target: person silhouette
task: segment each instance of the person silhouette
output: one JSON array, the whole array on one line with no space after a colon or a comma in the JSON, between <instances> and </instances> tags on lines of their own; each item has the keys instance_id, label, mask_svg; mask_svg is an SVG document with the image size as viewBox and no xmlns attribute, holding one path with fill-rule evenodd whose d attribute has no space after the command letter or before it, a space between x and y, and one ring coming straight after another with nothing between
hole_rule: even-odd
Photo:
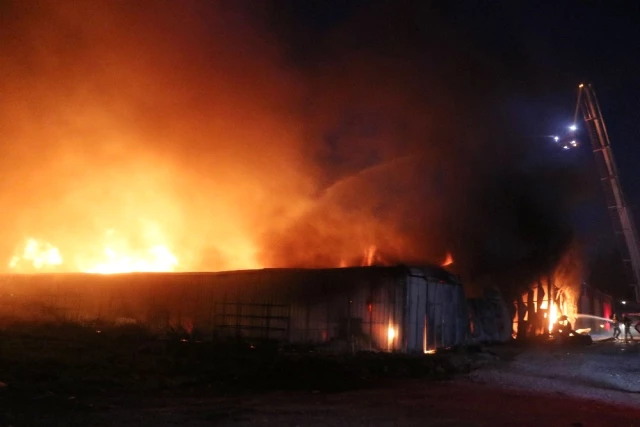
<instances>
[{"instance_id":1,"label":"person silhouette","mask_svg":"<svg viewBox=\"0 0 640 427\"><path fill-rule=\"evenodd\" d=\"M629 318L625 313L622 318L622 322L624 326L625 330L625 341L631 340L632 341L634 340L631 331L632 323L631 318Z\"/></svg>"},{"instance_id":2,"label":"person silhouette","mask_svg":"<svg viewBox=\"0 0 640 427\"><path fill-rule=\"evenodd\" d=\"M618 340L621 334L620 323L618 316L615 312L612 316L613 332L613 336L614 340Z\"/></svg>"}]
</instances>

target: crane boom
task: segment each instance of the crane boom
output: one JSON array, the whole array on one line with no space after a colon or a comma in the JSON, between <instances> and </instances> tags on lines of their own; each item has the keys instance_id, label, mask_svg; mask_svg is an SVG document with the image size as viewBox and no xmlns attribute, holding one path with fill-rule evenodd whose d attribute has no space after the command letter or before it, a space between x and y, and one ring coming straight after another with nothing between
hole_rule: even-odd
<instances>
[{"instance_id":1,"label":"crane boom","mask_svg":"<svg viewBox=\"0 0 640 427\"><path fill-rule=\"evenodd\" d=\"M619 181L619 177L608 134L596 95L592 85L580 84L577 103L573 122L576 123L578 111L581 111L592 146L600 179L603 185L605 198L612 221L618 244L630 283L634 291L636 302L640 302L640 252L635 225Z\"/></svg>"}]
</instances>

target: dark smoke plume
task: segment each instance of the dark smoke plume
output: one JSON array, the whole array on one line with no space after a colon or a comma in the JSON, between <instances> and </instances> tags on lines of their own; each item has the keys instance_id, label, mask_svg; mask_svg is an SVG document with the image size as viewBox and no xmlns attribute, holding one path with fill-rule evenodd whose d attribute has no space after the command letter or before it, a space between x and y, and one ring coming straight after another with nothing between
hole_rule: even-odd
<instances>
[{"instance_id":1,"label":"dark smoke plume","mask_svg":"<svg viewBox=\"0 0 640 427\"><path fill-rule=\"evenodd\" d=\"M264 252L268 264L330 266L374 244L385 262L441 262L447 251L452 251L463 276L486 285L519 286L552 269L574 240L568 218L576 193L581 193L584 180L579 170L530 163L536 149L519 130L523 126L509 108L513 99L526 100L529 95L523 88L535 86L524 51L515 34L498 49L490 50L491 28L470 29L455 22L459 11L433 2L392 7L386 2L372 2L365 7L355 1L346 11L341 24L313 38L302 38L312 48L306 51L295 44L299 37L291 38L291 34L305 34L306 21L282 31L283 39L290 44L291 59L306 78L306 102L302 108L307 140L320 173L318 196L299 219L266 236ZM303 8L292 2L290 11L300 14ZM498 22L509 31L507 18ZM313 17L313 5L304 12Z\"/></svg>"}]
</instances>

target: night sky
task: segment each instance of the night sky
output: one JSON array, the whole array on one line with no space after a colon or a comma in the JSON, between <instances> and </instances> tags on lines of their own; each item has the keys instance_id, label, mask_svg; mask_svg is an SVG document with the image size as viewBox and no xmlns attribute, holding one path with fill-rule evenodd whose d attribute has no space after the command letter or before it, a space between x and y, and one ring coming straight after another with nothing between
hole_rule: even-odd
<instances>
[{"instance_id":1,"label":"night sky","mask_svg":"<svg viewBox=\"0 0 640 427\"><path fill-rule=\"evenodd\" d=\"M314 1L275 1L274 8L280 17L286 16L284 37L290 45L291 55L304 66L323 59L325 43L341 29L357 27L364 15L382 13L385 18L378 34L372 31L361 37L362 49L391 43L401 51L409 46L415 46L413 62L431 61L433 54L441 55L441 48L430 49L432 39L445 46L454 45L455 54L484 57L497 74L487 76L493 85L509 92L501 99L510 111L513 122L504 124L518 143L534 146L535 150L529 153L537 162L555 162L583 169L590 186L588 197L575 207L573 215L574 225L592 253L603 245L605 249L614 245L609 220L601 195L587 135L580 135L584 143L578 150L562 151L545 136L563 134L573 120L578 84L583 82L594 84L612 142L623 186L636 221L640 220L640 179L636 166L640 161L640 78L640 28L637 24L640 8L638 2L574 1L511 2L507 1L463 1L454 2ZM488 96L484 108L495 108L495 98ZM399 29L397 36L385 34L389 26ZM445 31L432 30L434 23ZM408 35L404 32L412 27L415 32ZM465 70L460 70L460 77L464 78Z\"/></svg>"}]
</instances>

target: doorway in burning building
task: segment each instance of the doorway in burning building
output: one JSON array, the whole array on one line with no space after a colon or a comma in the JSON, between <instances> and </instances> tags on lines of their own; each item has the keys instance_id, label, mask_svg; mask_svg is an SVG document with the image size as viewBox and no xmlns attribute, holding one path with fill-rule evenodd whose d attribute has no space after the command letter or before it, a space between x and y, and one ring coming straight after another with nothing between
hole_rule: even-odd
<instances>
[{"instance_id":1,"label":"doorway in burning building","mask_svg":"<svg viewBox=\"0 0 640 427\"><path fill-rule=\"evenodd\" d=\"M563 314L575 325L577 318L577 293L569 286L555 285L552 277L548 277L545 284L542 279L537 281L519 296L514 303L512 330L513 338L524 338L548 334L552 332L554 325Z\"/></svg>"}]
</instances>

